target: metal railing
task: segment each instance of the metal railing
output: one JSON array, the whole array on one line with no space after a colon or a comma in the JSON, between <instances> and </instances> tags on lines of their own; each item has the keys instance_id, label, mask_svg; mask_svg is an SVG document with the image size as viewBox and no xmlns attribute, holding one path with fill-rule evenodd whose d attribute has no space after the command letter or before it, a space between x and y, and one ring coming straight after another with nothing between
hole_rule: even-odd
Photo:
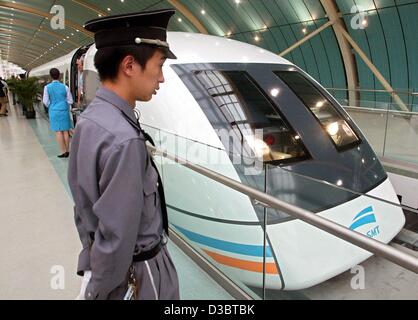
<instances>
[{"instance_id":1,"label":"metal railing","mask_svg":"<svg viewBox=\"0 0 418 320\"><path fill-rule=\"evenodd\" d=\"M326 88L326 90L331 91L348 91L360 92L387 93L389 94L394 93L396 94L418 96L418 92L399 90L395 90L391 92L386 91L388 90L379 89L381 90L371 89L356 89L338 88Z\"/></svg>"},{"instance_id":2,"label":"metal railing","mask_svg":"<svg viewBox=\"0 0 418 320\"><path fill-rule=\"evenodd\" d=\"M411 111L418 111L418 102L416 99L418 92L416 92L405 90L395 90L391 91L381 90L365 89L329 88L325 88L343 105L354 107L365 107L390 110ZM357 96L356 99L350 99L350 93L354 92ZM374 98L372 97L366 99L364 98L370 95L374 95ZM341 97L340 93L343 93L347 96ZM400 98L402 102L400 106Z\"/></svg>"},{"instance_id":3,"label":"metal railing","mask_svg":"<svg viewBox=\"0 0 418 320\"><path fill-rule=\"evenodd\" d=\"M277 210L281 210L292 216L318 228L368 251L382 257L411 271L418 273L418 258L398 250L388 245L351 230L343 226L315 214L309 211L284 202L256 189L252 188L218 173L190 162L177 156L169 154L154 147L148 146L150 152L154 155L158 155L173 161L241 193L246 195L250 198L257 201L261 204Z\"/></svg>"}]
</instances>

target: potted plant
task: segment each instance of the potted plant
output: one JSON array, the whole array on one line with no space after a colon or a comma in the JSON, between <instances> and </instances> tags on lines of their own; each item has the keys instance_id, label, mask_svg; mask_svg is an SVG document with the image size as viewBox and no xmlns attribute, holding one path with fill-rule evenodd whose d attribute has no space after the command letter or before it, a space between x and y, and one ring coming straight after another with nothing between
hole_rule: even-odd
<instances>
[{"instance_id":1,"label":"potted plant","mask_svg":"<svg viewBox=\"0 0 418 320\"><path fill-rule=\"evenodd\" d=\"M34 77L29 78L20 80L15 82L15 91L19 101L25 111L26 108L26 118L31 119L35 119L36 113L34 108L34 104L37 94L41 92L41 87L38 82L38 78Z\"/></svg>"}]
</instances>

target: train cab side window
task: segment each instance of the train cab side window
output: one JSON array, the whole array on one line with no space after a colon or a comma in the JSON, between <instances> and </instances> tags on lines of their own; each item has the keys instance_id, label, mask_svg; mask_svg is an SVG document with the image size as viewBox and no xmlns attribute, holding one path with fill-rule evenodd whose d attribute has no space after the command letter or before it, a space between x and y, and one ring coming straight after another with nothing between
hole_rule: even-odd
<instances>
[{"instance_id":1,"label":"train cab side window","mask_svg":"<svg viewBox=\"0 0 418 320\"><path fill-rule=\"evenodd\" d=\"M220 117L235 134L241 146L241 154L246 157L256 156L262 158L264 162L273 163L286 163L307 158L307 154L300 138L274 107L272 103L249 75L243 71L232 71L201 70L193 72L199 81L205 88L220 112Z\"/></svg>"},{"instance_id":2,"label":"train cab side window","mask_svg":"<svg viewBox=\"0 0 418 320\"><path fill-rule=\"evenodd\" d=\"M344 119L343 117L331 103L315 86L311 81L297 71L275 71L274 73L283 81L287 84L287 85L313 114L314 115L331 138L338 150L341 150L349 148L357 144L360 140L348 123Z\"/></svg>"}]
</instances>

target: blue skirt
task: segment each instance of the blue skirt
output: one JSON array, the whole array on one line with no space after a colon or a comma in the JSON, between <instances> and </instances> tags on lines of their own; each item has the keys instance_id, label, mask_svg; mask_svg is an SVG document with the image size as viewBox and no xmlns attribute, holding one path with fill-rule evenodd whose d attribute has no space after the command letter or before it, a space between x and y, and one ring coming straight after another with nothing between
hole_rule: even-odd
<instances>
[{"instance_id":1,"label":"blue skirt","mask_svg":"<svg viewBox=\"0 0 418 320\"><path fill-rule=\"evenodd\" d=\"M54 111L50 110L49 112L50 126L51 130L56 132L61 131L68 131L73 128L72 122L68 110L64 111Z\"/></svg>"}]
</instances>

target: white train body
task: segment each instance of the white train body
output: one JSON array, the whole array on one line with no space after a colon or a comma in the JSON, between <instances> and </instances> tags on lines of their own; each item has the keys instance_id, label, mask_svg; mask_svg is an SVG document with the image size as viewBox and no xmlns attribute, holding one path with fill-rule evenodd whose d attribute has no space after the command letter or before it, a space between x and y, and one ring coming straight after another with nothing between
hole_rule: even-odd
<instances>
[{"instance_id":1,"label":"white train body","mask_svg":"<svg viewBox=\"0 0 418 320\"><path fill-rule=\"evenodd\" d=\"M254 46L224 38L195 34L170 32L167 37L172 50L177 56L178 60L167 60L164 69L165 82L156 96L148 103L138 102L137 107L141 114L140 120L144 129L154 137L159 147L245 184L268 187L266 192L281 199L310 210L330 220L386 243L392 240L405 224L403 210L389 203L399 203L385 172L361 132L335 100L313 79L290 62L270 52ZM256 205L247 197L184 167L156 158L161 168L169 212L169 220L173 227L234 280L256 287L262 287L264 253L263 208ZM320 283L349 269L368 258L371 254L306 223L267 209L266 268L265 287L273 289L298 290ZM238 122L224 123L215 116L216 99L220 96L234 96L235 86L245 82L247 90L237 89L236 97L243 105L248 103L247 111L264 97L263 107L269 103L277 114L269 118L279 119L283 125L279 133L275 132L268 137L276 148L274 140L280 140L287 127L292 137L287 143L302 156L293 158L283 150L274 154L261 174L247 177L232 160L230 151L219 136L219 129L231 125L243 132ZM96 50L93 44L87 52L84 66L86 99L91 102L99 83L93 59ZM345 130L345 139L331 136L332 127L322 128L327 115L317 110L325 103L336 111L335 117L340 116L337 129ZM312 87L311 95L319 94L325 99L314 108L304 107L304 99L310 98L300 94L301 86L288 89L295 81L308 81ZM230 93L215 94L204 82L211 77L218 77L218 81L231 81ZM256 94L261 93L255 101L244 100L250 91ZM297 78L282 79L294 75L286 72L294 72L303 76L304 80ZM208 154L214 156L218 161L208 161ZM30 73L39 76L40 67ZM66 57L68 63L75 59ZM276 68L281 78L275 76ZM344 190L332 185L342 186Z\"/></svg>"}]
</instances>

